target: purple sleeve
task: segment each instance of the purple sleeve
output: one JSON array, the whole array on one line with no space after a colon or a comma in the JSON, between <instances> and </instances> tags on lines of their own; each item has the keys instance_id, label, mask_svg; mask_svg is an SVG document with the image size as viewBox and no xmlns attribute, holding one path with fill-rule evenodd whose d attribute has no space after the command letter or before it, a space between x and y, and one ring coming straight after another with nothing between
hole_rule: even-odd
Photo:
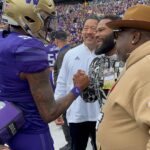
<instances>
[{"instance_id":1,"label":"purple sleeve","mask_svg":"<svg viewBox=\"0 0 150 150\"><path fill-rule=\"evenodd\" d=\"M21 72L28 73L32 73L39 72L47 68L48 68L48 58L47 53L44 47L34 47L22 45L23 46L18 47L16 51L15 52L15 57L16 65L18 68L20 73Z\"/></svg>"}]
</instances>

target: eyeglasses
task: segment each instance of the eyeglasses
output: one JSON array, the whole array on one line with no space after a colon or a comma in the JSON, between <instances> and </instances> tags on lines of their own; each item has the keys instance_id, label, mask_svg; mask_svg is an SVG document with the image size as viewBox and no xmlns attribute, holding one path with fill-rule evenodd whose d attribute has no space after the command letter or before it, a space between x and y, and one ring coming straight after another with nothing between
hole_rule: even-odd
<instances>
[{"instance_id":1,"label":"eyeglasses","mask_svg":"<svg viewBox=\"0 0 150 150\"><path fill-rule=\"evenodd\" d=\"M125 31L125 29L121 28L119 29L113 30L114 37L116 40L119 36L119 33Z\"/></svg>"}]
</instances>

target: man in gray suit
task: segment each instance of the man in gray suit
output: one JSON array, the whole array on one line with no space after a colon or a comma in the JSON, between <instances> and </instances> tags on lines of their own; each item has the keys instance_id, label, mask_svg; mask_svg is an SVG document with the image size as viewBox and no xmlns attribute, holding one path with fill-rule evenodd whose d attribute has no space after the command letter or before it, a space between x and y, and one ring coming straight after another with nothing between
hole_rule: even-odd
<instances>
[{"instance_id":1,"label":"man in gray suit","mask_svg":"<svg viewBox=\"0 0 150 150\"><path fill-rule=\"evenodd\" d=\"M71 50L71 48L67 41L67 33L65 31L61 30L60 31L56 31L54 37L55 38L54 42L56 46L60 49L56 60L54 66L54 82L56 86L56 84L57 79L62 63L63 59L66 53L70 48ZM67 144L63 147L59 149L62 150L71 150L71 140L69 128L66 118L66 112L61 115L63 116L61 116L55 120L55 123L58 125L62 125L63 132L65 136L65 138L67 142Z\"/></svg>"}]
</instances>

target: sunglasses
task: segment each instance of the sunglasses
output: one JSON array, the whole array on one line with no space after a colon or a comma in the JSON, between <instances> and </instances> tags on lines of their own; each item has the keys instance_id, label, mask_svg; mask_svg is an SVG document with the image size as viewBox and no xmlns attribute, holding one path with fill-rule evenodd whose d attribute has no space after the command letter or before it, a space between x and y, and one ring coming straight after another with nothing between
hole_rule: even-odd
<instances>
[{"instance_id":1,"label":"sunglasses","mask_svg":"<svg viewBox=\"0 0 150 150\"><path fill-rule=\"evenodd\" d=\"M114 30L113 29L114 38L117 39L118 39L120 33L126 30L122 28Z\"/></svg>"}]
</instances>

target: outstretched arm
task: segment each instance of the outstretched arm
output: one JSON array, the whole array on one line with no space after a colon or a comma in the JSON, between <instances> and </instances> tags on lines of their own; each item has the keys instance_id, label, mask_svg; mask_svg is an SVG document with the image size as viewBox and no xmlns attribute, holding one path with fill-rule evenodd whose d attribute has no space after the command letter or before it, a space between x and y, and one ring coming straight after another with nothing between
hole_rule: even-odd
<instances>
[{"instance_id":1,"label":"outstretched arm","mask_svg":"<svg viewBox=\"0 0 150 150\"><path fill-rule=\"evenodd\" d=\"M39 73L22 73L22 78L24 78L28 80L31 92L36 104L38 109L41 116L45 122L50 122L54 120L58 117L70 106L72 102L76 99L77 95L76 95L71 92L70 92L65 96L56 101L54 99L52 88L49 81L49 70L47 69ZM79 88L81 90L85 89L88 85L89 83L89 79L87 75L82 71L78 71L73 80L74 80L75 86Z\"/></svg>"}]
</instances>

